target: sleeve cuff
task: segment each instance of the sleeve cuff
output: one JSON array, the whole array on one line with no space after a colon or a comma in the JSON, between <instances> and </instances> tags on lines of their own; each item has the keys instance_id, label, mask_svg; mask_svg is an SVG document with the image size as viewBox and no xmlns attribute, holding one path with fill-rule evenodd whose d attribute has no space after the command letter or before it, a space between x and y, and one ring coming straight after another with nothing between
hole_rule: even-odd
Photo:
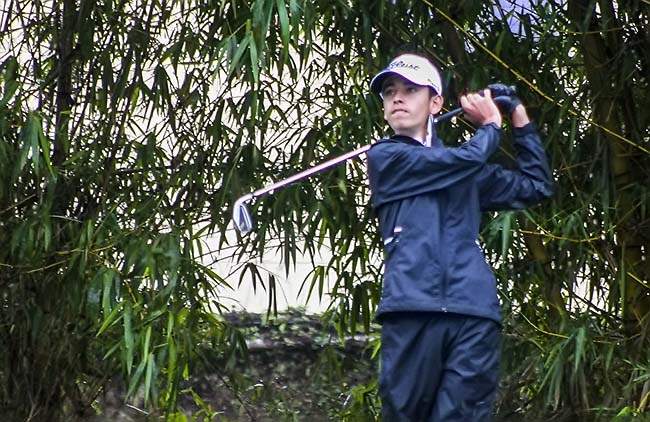
<instances>
[{"instance_id":1,"label":"sleeve cuff","mask_svg":"<svg viewBox=\"0 0 650 422\"><path fill-rule=\"evenodd\" d=\"M481 126L481 128L483 128L492 127L498 131L501 131L501 127L496 124L497 123L492 122Z\"/></svg>"},{"instance_id":2,"label":"sleeve cuff","mask_svg":"<svg viewBox=\"0 0 650 422\"><path fill-rule=\"evenodd\" d=\"M531 121L522 127L514 127L513 129L513 133L515 137L525 136L526 135L531 134L535 134L537 133L537 129L536 124L532 121Z\"/></svg>"}]
</instances>

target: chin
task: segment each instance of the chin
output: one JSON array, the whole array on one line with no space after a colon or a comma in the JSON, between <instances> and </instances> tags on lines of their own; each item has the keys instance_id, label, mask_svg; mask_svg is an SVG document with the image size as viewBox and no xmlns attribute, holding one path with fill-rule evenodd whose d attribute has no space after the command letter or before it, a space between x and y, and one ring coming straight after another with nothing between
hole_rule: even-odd
<instances>
[{"instance_id":1,"label":"chin","mask_svg":"<svg viewBox=\"0 0 650 422\"><path fill-rule=\"evenodd\" d=\"M406 125L405 125L395 122L394 124L390 124L390 125L396 133L410 132L410 127Z\"/></svg>"},{"instance_id":2,"label":"chin","mask_svg":"<svg viewBox=\"0 0 650 422\"><path fill-rule=\"evenodd\" d=\"M415 132L411 129L413 128L397 125L393 126L392 127L393 129L396 133L409 136L408 134Z\"/></svg>"}]
</instances>

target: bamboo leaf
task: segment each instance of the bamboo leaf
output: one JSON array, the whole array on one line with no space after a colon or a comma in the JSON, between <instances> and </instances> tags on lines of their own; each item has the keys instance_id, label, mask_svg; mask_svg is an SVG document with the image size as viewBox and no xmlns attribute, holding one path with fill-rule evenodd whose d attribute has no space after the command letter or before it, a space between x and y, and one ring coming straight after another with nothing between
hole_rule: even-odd
<instances>
[{"instance_id":1,"label":"bamboo leaf","mask_svg":"<svg viewBox=\"0 0 650 422\"><path fill-rule=\"evenodd\" d=\"M251 40L249 43L249 48L251 67L253 78L256 85L259 83L260 72L259 65L259 60L257 48L254 38L251 33ZM255 113L252 114L255 115Z\"/></svg>"},{"instance_id":2,"label":"bamboo leaf","mask_svg":"<svg viewBox=\"0 0 650 422\"><path fill-rule=\"evenodd\" d=\"M146 371L144 389L145 397L144 395L144 400L145 406L149 401L150 393L153 389L152 381L154 372L155 361L153 353L151 353L147 356L146 363L147 361L146 367Z\"/></svg>"},{"instance_id":3,"label":"bamboo leaf","mask_svg":"<svg viewBox=\"0 0 650 422\"><path fill-rule=\"evenodd\" d=\"M18 71L18 62L16 58L12 56L6 59L2 64L1 68L4 68L4 74L2 78L4 82L2 97L0 100L0 107L7 105L10 100L15 94L19 87L19 82L17 81Z\"/></svg>"},{"instance_id":4,"label":"bamboo leaf","mask_svg":"<svg viewBox=\"0 0 650 422\"><path fill-rule=\"evenodd\" d=\"M129 385L127 391L127 397L133 397L134 394L137 388L140 384L142 377L146 367L149 359L143 358L136 369L134 373L129 380Z\"/></svg>"},{"instance_id":5,"label":"bamboo leaf","mask_svg":"<svg viewBox=\"0 0 650 422\"><path fill-rule=\"evenodd\" d=\"M103 285L102 294L102 309L104 316L106 316L112 313L112 304L113 302L111 294L111 289L114 279L114 275L113 271L105 268L100 271Z\"/></svg>"},{"instance_id":6,"label":"bamboo leaf","mask_svg":"<svg viewBox=\"0 0 650 422\"><path fill-rule=\"evenodd\" d=\"M173 385L175 380L177 376L177 370L178 358L176 346L176 342L174 340L172 336L167 340L168 352L167 377L167 381L170 386Z\"/></svg>"},{"instance_id":7,"label":"bamboo leaf","mask_svg":"<svg viewBox=\"0 0 650 422\"><path fill-rule=\"evenodd\" d=\"M280 26L281 37L283 45L283 49L285 53L285 58L289 48L291 34L290 33L291 29L290 28L289 17L286 5L285 0L276 0L276 4L278 11Z\"/></svg>"},{"instance_id":8,"label":"bamboo leaf","mask_svg":"<svg viewBox=\"0 0 650 422\"><path fill-rule=\"evenodd\" d=\"M241 59L249 46L251 44L252 38L251 34L248 34L240 43L234 53L230 61L229 68L229 79L233 76L234 72L242 66Z\"/></svg>"},{"instance_id":9,"label":"bamboo leaf","mask_svg":"<svg viewBox=\"0 0 650 422\"><path fill-rule=\"evenodd\" d=\"M322 266L315 266L311 271L305 278L301 284L300 288L298 292L297 296L301 296L310 274L311 276L311 281L309 284L309 288L306 299L309 300L311 296L313 290L322 271Z\"/></svg>"},{"instance_id":10,"label":"bamboo leaf","mask_svg":"<svg viewBox=\"0 0 650 422\"><path fill-rule=\"evenodd\" d=\"M573 368L574 375L577 373L584 357L585 349L586 333L584 327L579 327L575 336L575 341L574 364L574 370Z\"/></svg>"},{"instance_id":11,"label":"bamboo leaf","mask_svg":"<svg viewBox=\"0 0 650 422\"><path fill-rule=\"evenodd\" d=\"M361 303L362 299L361 294L361 290L355 287L352 291L352 302L349 325L350 334L354 335L358 329L356 327L359 315L361 312Z\"/></svg>"},{"instance_id":12,"label":"bamboo leaf","mask_svg":"<svg viewBox=\"0 0 650 422\"><path fill-rule=\"evenodd\" d=\"M124 302L123 322L124 334L124 342L126 358L126 366L127 374L131 374L133 364L134 356L134 335L132 323L132 307L130 302Z\"/></svg>"},{"instance_id":13,"label":"bamboo leaf","mask_svg":"<svg viewBox=\"0 0 650 422\"><path fill-rule=\"evenodd\" d=\"M149 324L146 329L144 340L142 346L143 350L142 351L142 356L146 356L145 357L149 355L151 339L151 332L152 328Z\"/></svg>"},{"instance_id":14,"label":"bamboo leaf","mask_svg":"<svg viewBox=\"0 0 650 422\"><path fill-rule=\"evenodd\" d=\"M97 336L102 335L105 330L109 327L124 317L120 313L121 309L122 310L124 303L120 303L118 306L114 307L111 311L105 318L103 322L96 335Z\"/></svg>"},{"instance_id":15,"label":"bamboo leaf","mask_svg":"<svg viewBox=\"0 0 650 422\"><path fill-rule=\"evenodd\" d=\"M22 147L19 158L14 169L14 179L17 179L19 174L23 170L31 151L33 154L33 146L38 144L38 121L34 114L35 113L30 113L26 123L20 131L20 138ZM38 157L33 165L37 166L38 162Z\"/></svg>"},{"instance_id":16,"label":"bamboo leaf","mask_svg":"<svg viewBox=\"0 0 650 422\"><path fill-rule=\"evenodd\" d=\"M54 169L53 169L50 157L50 141L46 137L43 132L42 123L39 118L38 126L37 126L39 146L40 146L40 151L36 148L39 158L42 158L50 174L50 175L54 175Z\"/></svg>"}]
</instances>

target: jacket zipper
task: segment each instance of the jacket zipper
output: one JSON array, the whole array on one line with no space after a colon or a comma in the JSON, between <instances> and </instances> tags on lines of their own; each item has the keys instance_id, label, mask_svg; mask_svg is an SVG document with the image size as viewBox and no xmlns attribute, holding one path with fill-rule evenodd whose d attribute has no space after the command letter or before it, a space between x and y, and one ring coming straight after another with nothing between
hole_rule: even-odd
<instances>
[{"instance_id":1,"label":"jacket zipper","mask_svg":"<svg viewBox=\"0 0 650 422\"><path fill-rule=\"evenodd\" d=\"M447 243L445 238L446 232L444 226L441 225L439 232L439 242L442 271L441 301L441 311L446 313L448 311L447 304L447 297L448 271L447 258L448 250L443 246ZM446 216L446 207L444 205L444 210L440 210L442 215ZM446 218L443 218L443 221L446 221Z\"/></svg>"}]
</instances>

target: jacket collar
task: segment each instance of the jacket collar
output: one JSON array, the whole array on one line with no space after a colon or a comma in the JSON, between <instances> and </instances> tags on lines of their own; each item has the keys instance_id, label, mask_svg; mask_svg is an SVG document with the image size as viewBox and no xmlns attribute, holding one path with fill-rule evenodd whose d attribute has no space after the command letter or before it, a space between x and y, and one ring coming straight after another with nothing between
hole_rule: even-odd
<instances>
[{"instance_id":1,"label":"jacket collar","mask_svg":"<svg viewBox=\"0 0 650 422\"><path fill-rule=\"evenodd\" d=\"M423 146L424 145L420 142L411 137L404 135L394 134L396 135L393 135L388 139L413 145Z\"/></svg>"}]
</instances>

